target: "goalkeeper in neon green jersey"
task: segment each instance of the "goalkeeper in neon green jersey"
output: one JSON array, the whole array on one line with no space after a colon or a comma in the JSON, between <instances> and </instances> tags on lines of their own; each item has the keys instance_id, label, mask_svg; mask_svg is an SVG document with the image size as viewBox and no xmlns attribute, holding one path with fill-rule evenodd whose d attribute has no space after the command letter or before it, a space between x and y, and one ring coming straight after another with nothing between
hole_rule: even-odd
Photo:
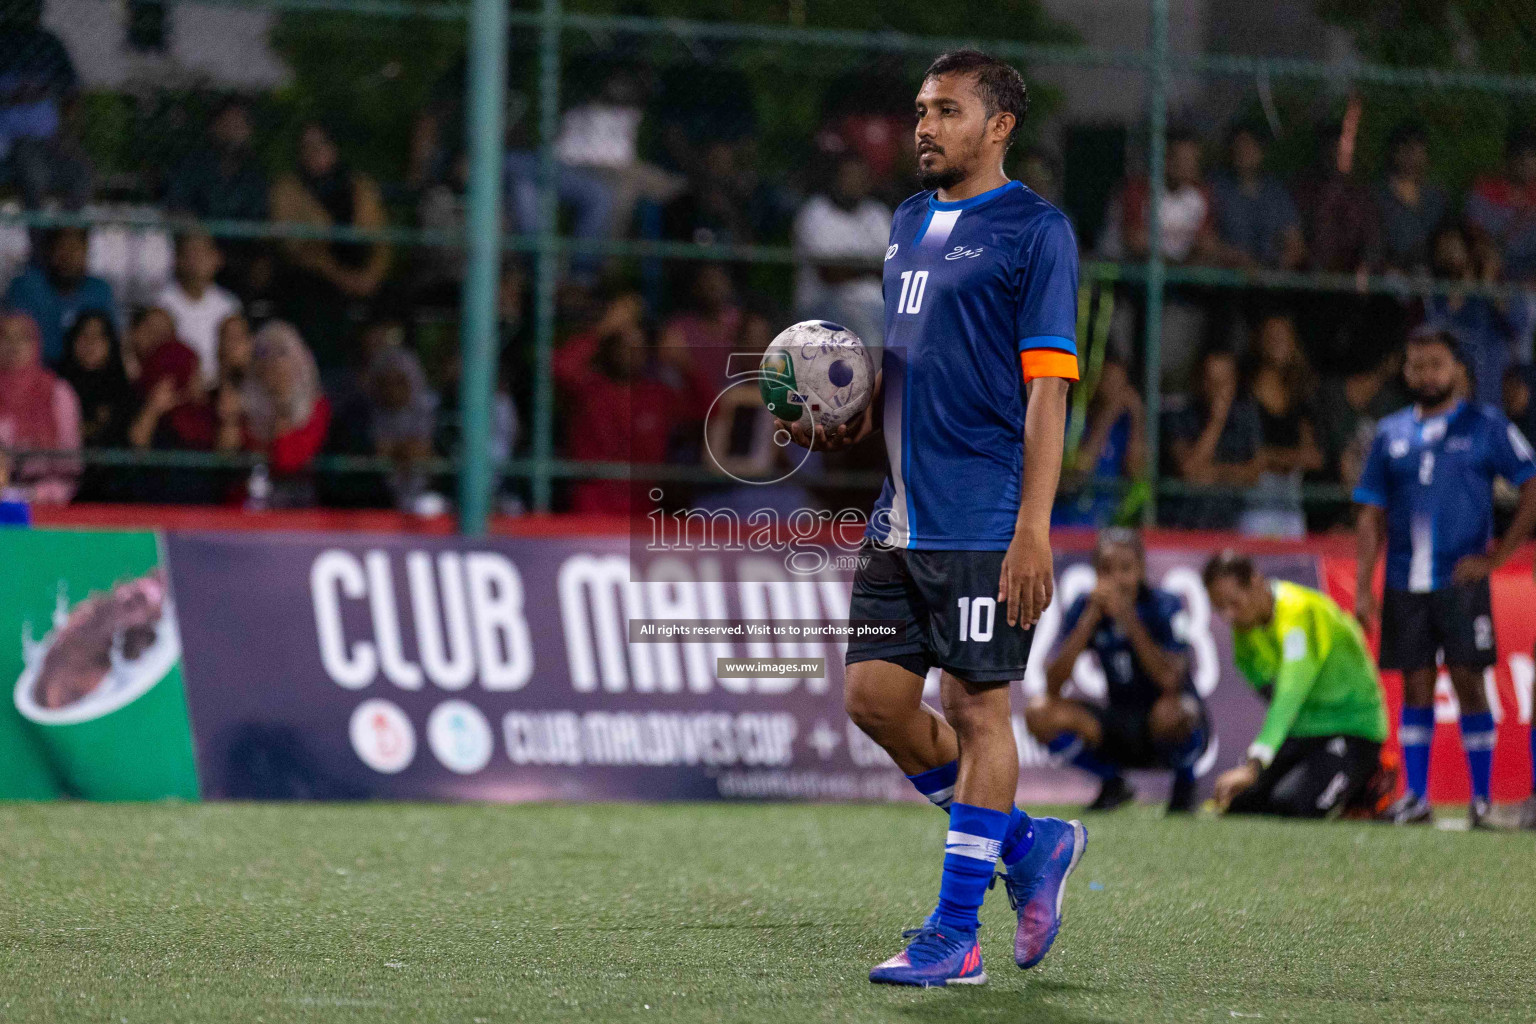
<instances>
[{"instance_id":1,"label":"goalkeeper in neon green jersey","mask_svg":"<svg viewBox=\"0 0 1536 1024\"><path fill-rule=\"evenodd\" d=\"M1203 576L1214 609L1233 626L1234 658L1241 673L1271 704L1262 727L1249 748L1247 761L1218 778L1214 795L1218 807L1231 813L1259 813L1298 817L1323 817L1351 805L1366 791L1378 769L1381 745L1387 735L1387 719L1377 672L1358 623L1325 594L1287 581L1264 579L1247 557L1227 551L1210 559Z\"/></svg>"}]
</instances>

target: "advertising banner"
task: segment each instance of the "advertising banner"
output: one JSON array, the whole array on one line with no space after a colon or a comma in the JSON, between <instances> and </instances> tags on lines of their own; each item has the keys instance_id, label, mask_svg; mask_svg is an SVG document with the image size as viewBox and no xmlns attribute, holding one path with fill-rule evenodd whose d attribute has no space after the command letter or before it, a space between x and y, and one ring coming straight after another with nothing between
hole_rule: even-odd
<instances>
[{"instance_id":1,"label":"advertising banner","mask_svg":"<svg viewBox=\"0 0 1536 1024\"><path fill-rule=\"evenodd\" d=\"M89 798L544 800L720 799L917 800L886 755L850 724L842 704L843 638L825 628L847 624L848 573L798 574L782 560L739 552L689 553L638 563L626 534L568 535L470 540L447 536L174 532L170 534L0 531L0 680L0 799ZM1205 785L1240 759L1263 718L1264 704L1234 672L1229 630L1212 615L1198 572L1221 538L1167 539L1148 544L1149 580L1181 597L1195 685L1208 704L1216 739L1198 769ZM1520 800L1531 791L1528 746L1536 614L1528 565L1494 576L1494 615L1501 660L1487 681L1499 729L1494 798ZM1057 597L1039 624L1029 670L1012 688L1022 801L1086 802L1098 783L1078 771L1055 767L1024 727L1023 708L1044 689L1044 668L1059 638L1062 611L1095 583L1081 536L1057 556ZM1348 608L1352 602L1353 562L1324 546L1258 556L1264 573L1326 589ZM1466 774L1449 686L1441 685L1431 793L1439 801L1466 800ZM1076 664L1070 691L1094 700L1105 692L1101 669L1087 653ZM661 627L724 622L729 631L705 640L677 640ZM1166 773L1144 773L1132 779L1145 798L1163 794ZM1395 721L1401 681L1390 673L1383 680ZM768 672L762 659L794 659L789 674ZM938 704L937 671L924 696Z\"/></svg>"},{"instance_id":2,"label":"advertising banner","mask_svg":"<svg viewBox=\"0 0 1536 1024\"><path fill-rule=\"evenodd\" d=\"M698 556L698 565L651 564L652 578L633 582L625 537L466 540L451 538L175 533L168 539L174 586L182 616L203 795L209 798L598 799L913 799L916 795L884 754L852 726L842 708L842 640L792 638L627 642L632 622L698 620L786 624L846 620L850 592L846 579L790 577L780 562L743 555ZM1236 763L1262 719L1263 704L1233 673L1226 630L1213 623L1198 573L1206 551L1155 549L1148 555L1152 580L1184 597L1197 686L1209 702L1218 735L1202 774ZM1041 622L1031 669L1014 694L1025 800L1073 800L1092 796L1091 780L1052 766L1023 728L1026 697L1043 690L1043 664L1055 641L1061 610L1094 582L1083 554L1065 554L1058 560L1059 597ZM756 677L721 662L767 657L803 660L805 675ZM1267 571L1316 586L1316 558L1276 555L1263 561ZM1078 664L1074 685L1089 697L1103 695L1103 677L1089 655ZM928 697L937 698L937 673L931 674Z\"/></svg>"},{"instance_id":3,"label":"advertising banner","mask_svg":"<svg viewBox=\"0 0 1536 1024\"><path fill-rule=\"evenodd\" d=\"M76 797L105 800L196 798L198 790L184 690L178 625L155 534L52 531L0 531L0 565L5 565L5 585L0 588L0 677L6 698L0 702L0 798Z\"/></svg>"}]
</instances>

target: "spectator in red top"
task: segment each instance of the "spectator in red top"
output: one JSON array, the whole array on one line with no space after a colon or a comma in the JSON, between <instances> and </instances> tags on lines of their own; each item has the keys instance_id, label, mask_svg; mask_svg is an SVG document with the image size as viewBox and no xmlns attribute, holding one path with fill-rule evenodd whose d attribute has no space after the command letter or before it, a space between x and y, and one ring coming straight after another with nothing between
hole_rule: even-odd
<instances>
[{"instance_id":1,"label":"spectator in red top","mask_svg":"<svg viewBox=\"0 0 1536 1024\"><path fill-rule=\"evenodd\" d=\"M0 315L0 461L9 469L10 487L21 490L24 500L36 504L67 504L73 497L80 470L79 462L65 455L13 457L7 450L72 451L81 448L79 403L71 387L41 364L41 332L31 316L18 311Z\"/></svg>"},{"instance_id":2,"label":"spectator in red top","mask_svg":"<svg viewBox=\"0 0 1536 1024\"><path fill-rule=\"evenodd\" d=\"M1506 173L1500 176L1486 176L1477 180L1466 205L1467 218L1491 238L1502 253L1504 273L1508 281L1525 282L1536 280L1536 129L1523 126L1512 132L1506 146Z\"/></svg>"},{"instance_id":3,"label":"spectator in red top","mask_svg":"<svg viewBox=\"0 0 1536 1024\"><path fill-rule=\"evenodd\" d=\"M691 284L689 307L669 318L662 329L660 343L661 354L672 365L687 374L689 385L699 389L699 396L705 404L726 387L730 358L742 321L742 311L737 303L734 284L727 269L719 263L699 263Z\"/></svg>"},{"instance_id":4,"label":"spectator in red top","mask_svg":"<svg viewBox=\"0 0 1536 1024\"><path fill-rule=\"evenodd\" d=\"M213 448L214 428L212 413L201 379L197 354L175 336L173 322L168 312L157 307L143 311L136 318L130 332L130 344L135 354L138 367L136 383L142 405L128 428L128 439L135 448L209 450Z\"/></svg>"},{"instance_id":5,"label":"spectator in red top","mask_svg":"<svg viewBox=\"0 0 1536 1024\"><path fill-rule=\"evenodd\" d=\"M554 355L554 373L566 414L564 429L567 453L573 460L623 462L636 466L664 463L675 425L687 417L688 395L647 373L646 333L642 321L643 306L638 292L626 291L614 296L594 330L569 339ZM571 494L571 511L625 515L650 507L649 484L638 480L593 480L576 483Z\"/></svg>"},{"instance_id":6,"label":"spectator in red top","mask_svg":"<svg viewBox=\"0 0 1536 1024\"><path fill-rule=\"evenodd\" d=\"M330 422L330 403L320 389L319 374L314 357L293 325L280 321L270 321L255 334L250 372L242 390L246 448L266 455L275 490L269 503L274 507L300 507L314 502L314 484L304 474L322 448Z\"/></svg>"}]
</instances>

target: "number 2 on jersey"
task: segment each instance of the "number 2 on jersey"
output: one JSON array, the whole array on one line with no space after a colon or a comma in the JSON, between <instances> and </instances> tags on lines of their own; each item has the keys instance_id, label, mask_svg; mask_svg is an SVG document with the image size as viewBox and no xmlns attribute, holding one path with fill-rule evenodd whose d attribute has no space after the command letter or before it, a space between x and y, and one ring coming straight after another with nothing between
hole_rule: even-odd
<instances>
[{"instance_id":1,"label":"number 2 on jersey","mask_svg":"<svg viewBox=\"0 0 1536 1024\"><path fill-rule=\"evenodd\" d=\"M913 272L909 270L901 273L902 288L898 302L898 313L915 314L919 312L929 273L927 270Z\"/></svg>"}]
</instances>

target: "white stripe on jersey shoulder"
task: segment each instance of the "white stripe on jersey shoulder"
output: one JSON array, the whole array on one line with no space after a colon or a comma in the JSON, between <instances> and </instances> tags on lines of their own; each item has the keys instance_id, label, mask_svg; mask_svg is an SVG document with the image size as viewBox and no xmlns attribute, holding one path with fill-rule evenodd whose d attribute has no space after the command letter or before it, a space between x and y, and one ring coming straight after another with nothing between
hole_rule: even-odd
<instances>
[{"instance_id":1,"label":"white stripe on jersey shoulder","mask_svg":"<svg viewBox=\"0 0 1536 1024\"><path fill-rule=\"evenodd\" d=\"M935 210L932 215L920 244L922 248L940 247L944 245L951 233L956 223L964 211L960 210Z\"/></svg>"}]
</instances>

